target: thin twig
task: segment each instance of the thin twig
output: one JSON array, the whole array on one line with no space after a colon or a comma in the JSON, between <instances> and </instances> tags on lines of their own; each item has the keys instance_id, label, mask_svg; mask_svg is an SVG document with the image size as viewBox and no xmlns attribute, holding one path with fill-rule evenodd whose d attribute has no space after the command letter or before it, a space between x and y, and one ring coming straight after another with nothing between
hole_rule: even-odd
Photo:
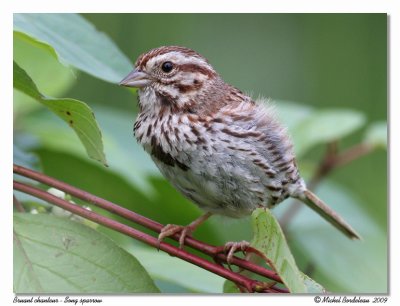
<instances>
[{"instance_id":1,"label":"thin twig","mask_svg":"<svg viewBox=\"0 0 400 306\"><path fill-rule=\"evenodd\" d=\"M15 173L19 174L63 191L75 197L90 203L99 207L143 226L155 232L159 233L163 227L161 224L134 212L101 198L43 174L23 167L18 165L14 165L13 169ZM231 264L255 273L273 280L282 284L281 278L275 272L262 267L241 258L234 256L231 261ZM207 244L188 236L185 239L185 246L190 247L210 256L215 257L218 262L227 262L227 255L217 252L218 247ZM174 240L179 241L180 235L176 234L170 237L174 239Z\"/></svg>"},{"instance_id":2,"label":"thin twig","mask_svg":"<svg viewBox=\"0 0 400 306\"><path fill-rule=\"evenodd\" d=\"M365 143L361 143L359 144L354 146L344 152L337 157L335 166L333 167L336 168L341 167L357 159L370 153L374 150L375 147L373 145Z\"/></svg>"},{"instance_id":3,"label":"thin twig","mask_svg":"<svg viewBox=\"0 0 400 306\"><path fill-rule=\"evenodd\" d=\"M341 153L338 153L337 145L338 147L337 140L327 144L327 148L326 152L317 169L307 185L309 190L314 190L320 182L334 170L347 164L372 152L375 148L371 145L366 143L362 143L355 145ZM303 205L297 201L293 201L293 202L289 204L288 208L281 218L280 221L282 229L286 229L288 225L294 217L300 210L304 205Z\"/></svg>"},{"instance_id":4,"label":"thin twig","mask_svg":"<svg viewBox=\"0 0 400 306\"><path fill-rule=\"evenodd\" d=\"M36 187L31 186L21 182L14 181L14 189L31 195L58 206L73 213L97 223L139 240L147 244L160 249L173 256L175 256L223 277L245 288L250 292L277 292L281 293L288 291L277 287L266 288L263 282L254 280L225 268L222 266L208 261L174 246L163 242L160 243L157 238L130 227L124 224L91 211L85 209L53 195Z\"/></svg>"},{"instance_id":5,"label":"thin twig","mask_svg":"<svg viewBox=\"0 0 400 306\"><path fill-rule=\"evenodd\" d=\"M17 210L19 212L23 212L21 213L25 212L25 210L23 206L18 200L15 196L14 194L13 196L13 204Z\"/></svg>"}]
</instances>

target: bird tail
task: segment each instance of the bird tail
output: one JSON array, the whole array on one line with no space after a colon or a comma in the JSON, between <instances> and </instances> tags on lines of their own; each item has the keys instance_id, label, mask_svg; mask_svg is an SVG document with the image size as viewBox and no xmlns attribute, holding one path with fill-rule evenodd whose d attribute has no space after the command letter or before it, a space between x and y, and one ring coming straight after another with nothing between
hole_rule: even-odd
<instances>
[{"instance_id":1,"label":"bird tail","mask_svg":"<svg viewBox=\"0 0 400 306\"><path fill-rule=\"evenodd\" d=\"M304 197L299 198L302 201L326 220L342 232L351 239L361 239L360 235L340 216L323 202L322 200L318 198L315 194L308 190L304 191Z\"/></svg>"}]
</instances>

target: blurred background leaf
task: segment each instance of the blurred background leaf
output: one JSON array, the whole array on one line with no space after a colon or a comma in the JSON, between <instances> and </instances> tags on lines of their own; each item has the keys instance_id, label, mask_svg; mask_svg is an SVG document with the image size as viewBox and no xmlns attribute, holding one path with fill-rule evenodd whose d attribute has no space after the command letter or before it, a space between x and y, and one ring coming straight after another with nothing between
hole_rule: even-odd
<instances>
[{"instance_id":1,"label":"blurred background leaf","mask_svg":"<svg viewBox=\"0 0 400 306\"><path fill-rule=\"evenodd\" d=\"M61 63L73 66L103 80L115 83L119 82L131 69L131 64L125 55L121 53L109 37L100 32L89 22L77 14L29 14L14 14L14 30L16 35L25 40L48 51L59 59Z\"/></svg>"},{"instance_id":2,"label":"blurred background leaf","mask_svg":"<svg viewBox=\"0 0 400 306\"><path fill-rule=\"evenodd\" d=\"M289 129L299 154L298 161L302 175L309 179L325 151L325 142L339 137L339 151L361 142L368 142L380 147L387 143L386 115L387 111L387 14L84 14L83 18L94 24L98 31L105 32L132 62L142 53L162 45L182 45L195 49L206 57L226 81L246 92L271 98L279 117ZM37 108L25 98L14 123L14 142L26 152L36 154L45 173L55 177L163 223L187 224L201 214L200 210L184 198L163 179L147 154L135 142L132 131L137 109L135 93L77 71L73 72L50 57L48 51L41 49L17 35L14 40L14 55L24 59L24 67L40 87L51 77L57 84L54 95L64 95L88 102L93 109L102 131L109 168L105 168L86 157L83 149L61 121L42 109ZM349 241L309 209L303 208L286 230L286 238L300 269L330 291L353 293L387 293L387 151L378 149L370 154L334 171L316 190L317 194L355 227L365 239L361 242ZM190 278L185 285L166 268L164 274L151 269L151 261L161 263L163 255L148 249L117 233L98 227L100 231L134 254L138 248L138 258L148 270L162 292L223 292L223 283L210 273L209 284L205 283L206 274L199 274L200 285ZM220 245L228 241L250 240L252 235L249 217L237 220L215 216L200 227L194 236L207 242ZM280 217L289 205L286 201L271 212ZM194 278L199 273L194 267L185 265L180 268ZM128 67L120 68L121 79L131 68L131 64L125 63Z\"/></svg>"},{"instance_id":3,"label":"blurred background leaf","mask_svg":"<svg viewBox=\"0 0 400 306\"><path fill-rule=\"evenodd\" d=\"M348 110L324 110L322 111L316 111L295 126L295 128L292 133L292 136L295 141L294 145L296 154L300 156L306 152L310 148L314 145L328 143L335 140L342 139L362 127L366 120L364 115L359 112Z\"/></svg>"},{"instance_id":4,"label":"blurred background leaf","mask_svg":"<svg viewBox=\"0 0 400 306\"><path fill-rule=\"evenodd\" d=\"M209 272L196 266L173 257L163 252L154 252L154 249L147 247L140 246L137 244L132 244L127 250L133 254L146 269L155 281L157 285L161 284L161 289L168 283L178 285L180 288L180 292L197 293L221 293L225 279L217 275L209 273ZM176 277L180 275L185 277Z\"/></svg>"},{"instance_id":5,"label":"blurred background leaf","mask_svg":"<svg viewBox=\"0 0 400 306\"><path fill-rule=\"evenodd\" d=\"M379 122L375 122L373 123L367 128L364 141L376 147L386 149L387 145L387 134L388 134L386 121L381 121Z\"/></svg>"}]
</instances>

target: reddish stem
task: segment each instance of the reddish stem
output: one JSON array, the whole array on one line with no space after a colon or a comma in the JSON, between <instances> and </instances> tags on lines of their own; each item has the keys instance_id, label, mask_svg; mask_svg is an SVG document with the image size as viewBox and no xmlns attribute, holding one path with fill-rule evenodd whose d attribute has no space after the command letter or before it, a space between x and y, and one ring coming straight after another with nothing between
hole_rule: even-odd
<instances>
[{"instance_id":1,"label":"reddish stem","mask_svg":"<svg viewBox=\"0 0 400 306\"><path fill-rule=\"evenodd\" d=\"M72 204L65 200L57 197L47 192L35 187L27 185L23 183L14 181L14 189L34 196L43 200L51 203L80 216L102 225L139 240L147 244L160 249L173 256L175 256L221 276L238 284L246 288L249 292L253 292L261 286L260 282L253 280L213 263L164 242L159 243L158 239L126 225L93 212L85 209L77 205ZM275 287L272 291L278 290Z\"/></svg>"},{"instance_id":2,"label":"reddish stem","mask_svg":"<svg viewBox=\"0 0 400 306\"><path fill-rule=\"evenodd\" d=\"M164 226L159 223L154 221L134 212L101 198L50 177L38 172L28 169L18 165L14 165L14 172L58 189L63 191L75 197L90 203L99 207L143 226L158 233L159 233ZM234 256L231 261L231 264L255 273L273 280L282 283L281 279L275 272L238 257ZM208 245L189 236L185 238L185 245L216 258L220 262L227 262L227 255L217 252L219 247ZM176 234L170 237L174 239L174 240L179 241L180 235Z\"/></svg>"}]
</instances>

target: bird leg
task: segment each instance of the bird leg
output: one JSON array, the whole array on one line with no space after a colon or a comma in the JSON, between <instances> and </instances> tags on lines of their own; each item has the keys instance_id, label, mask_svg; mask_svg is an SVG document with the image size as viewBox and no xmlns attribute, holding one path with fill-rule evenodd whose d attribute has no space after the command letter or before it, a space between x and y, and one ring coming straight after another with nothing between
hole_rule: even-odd
<instances>
[{"instance_id":1,"label":"bird leg","mask_svg":"<svg viewBox=\"0 0 400 306\"><path fill-rule=\"evenodd\" d=\"M177 233L181 232L179 240L179 246L182 250L183 249L185 238L186 236L190 236L193 231L200 225L206 221L212 214L213 213L207 212L192 222L188 225L184 226L169 224L162 228L162 229L158 237L159 244L165 238L173 235Z\"/></svg>"}]
</instances>

